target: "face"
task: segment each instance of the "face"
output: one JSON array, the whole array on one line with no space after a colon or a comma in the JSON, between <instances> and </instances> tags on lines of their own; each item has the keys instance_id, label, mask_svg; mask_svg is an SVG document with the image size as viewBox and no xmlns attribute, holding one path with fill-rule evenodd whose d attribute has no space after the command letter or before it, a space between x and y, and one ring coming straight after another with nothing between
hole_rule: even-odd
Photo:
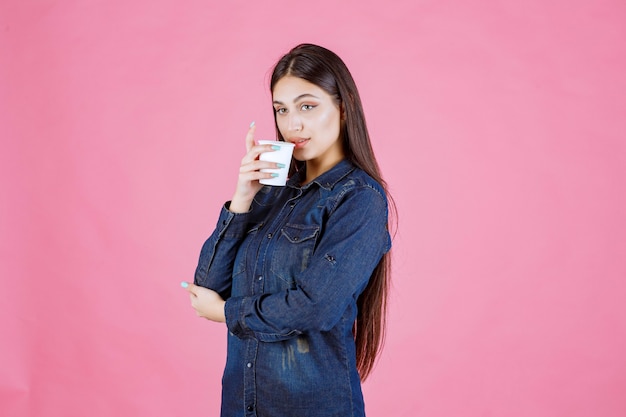
<instances>
[{"instance_id":1,"label":"face","mask_svg":"<svg viewBox=\"0 0 626 417\"><path fill-rule=\"evenodd\" d=\"M311 168L317 170L319 175L332 167L344 157L343 149L340 138L341 112L333 97L317 86L303 79L291 76L285 76L276 83L273 90L273 103L277 125L282 137L287 141L295 144L294 153L294 159L307 162L307 174Z\"/></svg>"}]
</instances>

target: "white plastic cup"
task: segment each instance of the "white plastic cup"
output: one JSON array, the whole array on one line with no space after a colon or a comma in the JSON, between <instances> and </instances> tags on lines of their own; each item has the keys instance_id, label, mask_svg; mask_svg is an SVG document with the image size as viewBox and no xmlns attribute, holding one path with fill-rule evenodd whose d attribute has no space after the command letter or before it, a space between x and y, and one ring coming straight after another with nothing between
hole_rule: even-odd
<instances>
[{"instance_id":1,"label":"white plastic cup","mask_svg":"<svg viewBox=\"0 0 626 417\"><path fill-rule=\"evenodd\" d=\"M259 155L259 160L279 163L283 165L283 168L269 169L261 169L260 172L269 172L278 174L278 176L259 180L260 183L266 185L281 186L285 186L290 165L293 151L295 145L289 142L270 140L259 140L258 143L264 145L272 145L280 147L281 149L262 153Z\"/></svg>"}]
</instances>

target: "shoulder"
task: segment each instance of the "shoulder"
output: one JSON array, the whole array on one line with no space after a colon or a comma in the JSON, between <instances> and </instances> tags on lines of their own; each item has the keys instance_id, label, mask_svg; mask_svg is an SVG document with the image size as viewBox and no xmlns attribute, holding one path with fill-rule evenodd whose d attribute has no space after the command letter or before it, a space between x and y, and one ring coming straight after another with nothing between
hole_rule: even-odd
<instances>
[{"instance_id":1,"label":"shoulder","mask_svg":"<svg viewBox=\"0 0 626 417\"><path fill-rule=\"evenodd\" d=\"M342 206L341 212L346 210L355 214L387 217L388 207L388 202L385 191L382 185L361 169L357 167L354 167L331 186L321 193L325 195L325 204L329 209L332 214Z\"/></svg>"},{"instance_id":2,"label":"shoulder","mask_svg":"<svg viewBox=\"0 0 626 417\"><path fill-rule=\"evenodd\" d=\"M331 216L338 216L349 222L353 228L367 230L368 238L372 244L378 237L386 252L392 246L388 230L388 216L389 212L388 201L385 190L382 185L360 168L356 167L334 185L332 192L334 196Z\"/></svg>"},{"instance_id":3,"label":"shoulder","mask_svg":"<svg viewBox=\"0 0 626 417\"><path fill-rule=\"evenodd\" d=\"M379 198L387 204L387 199L385 191L381 184L360 168L355 167L351 171L336 184L334 188L336 192L353 194L357 193L375 199Z\"/></svg>"}]
</instances>

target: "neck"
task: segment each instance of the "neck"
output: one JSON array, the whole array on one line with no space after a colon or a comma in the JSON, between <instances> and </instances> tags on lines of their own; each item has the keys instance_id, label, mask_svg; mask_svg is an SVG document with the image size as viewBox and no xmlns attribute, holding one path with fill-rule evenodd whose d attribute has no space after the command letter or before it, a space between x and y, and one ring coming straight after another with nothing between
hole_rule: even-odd
<instances>
[{"instance_id":1,"label":"neck","mask_svg":"<svg viewBox=\"0 0 626 417\"><path fill-rule=\"evenodd\" d=\"M305 174L306 172L305 179L303 185L308 183L312 181L332 168L345 158L341 154L341 157L335 158L331 160L325 160L322 164L320 161L312 160L306 161L305 165L306 169Z\"/></svg>"}]
</instances>

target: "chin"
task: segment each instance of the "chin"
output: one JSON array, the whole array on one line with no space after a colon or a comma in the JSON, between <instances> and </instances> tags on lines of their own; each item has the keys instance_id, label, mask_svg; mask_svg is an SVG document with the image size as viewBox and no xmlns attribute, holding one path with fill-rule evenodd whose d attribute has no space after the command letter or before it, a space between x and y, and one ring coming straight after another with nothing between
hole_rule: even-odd
<instances>
[{"instance_id":1,"label":"chin","mask_svg":"<svg viewBox=\"0 0 626 417\"><path fill-rule=\"evenodd\" d=\"M296 150L295 150L292 156L294 160L301 162L305 162L312 158L308 158L304 152L299 152Z\"/></svg>"}]
</instances>

